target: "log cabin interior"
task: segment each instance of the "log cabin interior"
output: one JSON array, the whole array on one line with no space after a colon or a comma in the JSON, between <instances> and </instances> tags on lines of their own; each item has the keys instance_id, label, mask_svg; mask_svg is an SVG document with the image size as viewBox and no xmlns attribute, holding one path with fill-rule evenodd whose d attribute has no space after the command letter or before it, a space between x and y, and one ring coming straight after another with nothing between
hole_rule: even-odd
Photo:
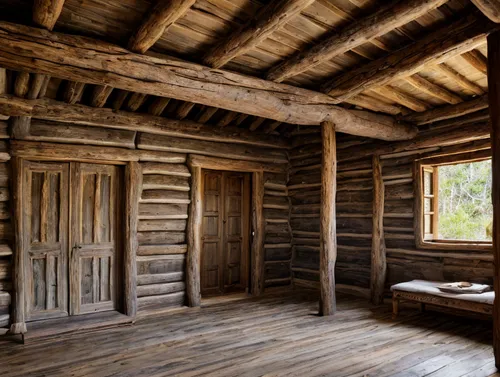
<instances>
[{"instance_id":1,"label":"log cabin interior","mask_svg":"<svg viewBox=\"0 0 500 377\"><path fill-rule=\"evenodd\" d=\"M0 370L3 376L436 376L500 376L500 303L494 300L500 289L500 0L0 0ZM491 210L487 239L444 239L440 220L441 180L445 167L479 162L489 166L486 204Z\"/></svg>"}]
</instances>

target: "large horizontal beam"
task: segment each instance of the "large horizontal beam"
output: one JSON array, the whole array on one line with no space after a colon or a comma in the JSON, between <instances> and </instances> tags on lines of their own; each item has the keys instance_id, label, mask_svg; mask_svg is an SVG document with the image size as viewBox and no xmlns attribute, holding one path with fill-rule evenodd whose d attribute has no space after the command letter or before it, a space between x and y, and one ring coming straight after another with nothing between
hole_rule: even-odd
<instances>
[{"instance_id":1,"label":"large horizontal beam","mask_svg":"<svg viewBox=\"0 0 500 377\"><path fill-rule=\"evenodd\" d=\"M337 131L361 136L377 138L385 140L398 140L409 139L415 136L417 131L413 126L397 123L393 118L364 111L350 111L334 105L330 97L321 93L267 81L227 71L210 69L199 65L176 60L135 54L116 46L93 39L66 35L0 21L0 67L42 73L69 80L91 84L112 86L121 89L177 99L221 108L289 123L305 125L318 125L324 121L336 122Z\"/></svg>"},{"instance_id":2,"label":"large horizontal beam","mask_svg":"<svg viewBox=\"0 0 500 377\"><path fill-rule=\"evenodd\" d=\"M431 33L407 47L402 49L334 78L323 85L322 91L329 94L339 102L344 101L370 88L386 85L394 80L412 75L420 71L428 64L439 64L452 57L466 52L484 44L486 35L499 27L485 18L479 13L474 12L470 15L462 18Z\"/></svg>"},{"instance_id":3,"label":"large horizontal beam","mask_svg":"<svg viewBox=\"0 0 500 377\"><path fill-rule=\"evenodd\" d=\"M379 10L358 21L353 23L320 43L313 46L309 49L298 53L291 58L277 65L270 70L267 75L268 79L279 82L312 68L321 63L342 54L391 31L416 19L433 9L442 5L449 0L430 0L426 1L418 0L394 0L389 4L384 6Z\"/></svg>"},{"instance_id":4,"label":"large horizontal beam","mask_svg":"<svg viewBox=\"0 0 500 377\"><path fill-rule=\"evenodd\" d=\"M420 125L436 122L442 120L459 117L481 110L488 108L488 95L483 95L472 100L453 105L439 107L420 113L414 113L407 115L402 118L405 121L411 122Z\"/></svg>"},{"instance_id":5,"label":"large horizontal beam","mask_svg":"<svg viewBox=\"0 0 500 377\"><path fill-rule=\"evenodd\" d=\"M144 132L153 134L192 139L253 145L255 146L286 149L289 145L280 138L230 126L222 128L213 127L187 120L173 120L157 116L120 111L116 111L106 108L97 108L81 105L74 105L48 99L29 100L7 95L0 95L0 114L12 116L26 116L46 120L71 123L82 125L123 129Z\"/></svg>"}]
</instances>

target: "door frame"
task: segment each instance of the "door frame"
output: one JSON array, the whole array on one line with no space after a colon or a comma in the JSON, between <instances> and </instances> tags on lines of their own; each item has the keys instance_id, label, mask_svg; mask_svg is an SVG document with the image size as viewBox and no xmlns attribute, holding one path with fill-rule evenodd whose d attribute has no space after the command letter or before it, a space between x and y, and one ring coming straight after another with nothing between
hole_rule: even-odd
<instances>
[{"instance_id":1,"label":"door frame","mask_svg":"<svg viewBox=\"0 0 500 377\"><path fill-rule=\"evenodd\" d=\"M249 161L235 160L197 155L189 155L187 161L191 174L191 200L187 230L188 251L187 255L186 282L188 305L193 307L201 305L201 247L203 207L203 182L202 169L242 172L252 173L252 193L251 197L252 231L250 254L251 265L250 278L252 295L259 296L264 292L264 243L265 221L263 212L264 192L264 171L283 172L280 167L274 168L272 164L266 164Z\"/></svg>"},{"instance_id":2,"label":"door frame","mask_svg":"<svg viewBox=\"0 0 500 377\"><path fill-rule=\"evenodd\" d=\"M24 262L23 225L23 173L25 160L63 162L73 162L96 163L118 165L125 165L124 180L125 191L124 195L125 201L123 210L124 226L123 237L121 241L123 252L122 264L123 288L123 311L125 315L135 318L137 311L137 302L136 285L137 275L136 256L138 247L137 232L140 193L142 189L142 170L136 154L120 154L121 160L110 160L109 156L113 155L116 148L104 147L97 149L81 145L74 145L74 150L78 150L82 153L75 153L71 149L63 148L59 149L57 154L52 152L60 146L57 144L16 141L11 143L11 163L12 173L11 188L13 203L14 266L13 283L13 293L12 322L10 328L10 334L22 334L27 332L24 306L25 296ZM81 158L84 153L87 158ZM36 149L35 144L41 147ZM88 148L90 153L85 153ZM65 148L69 145L61 145Z\"/></svg>"}]
</instances>

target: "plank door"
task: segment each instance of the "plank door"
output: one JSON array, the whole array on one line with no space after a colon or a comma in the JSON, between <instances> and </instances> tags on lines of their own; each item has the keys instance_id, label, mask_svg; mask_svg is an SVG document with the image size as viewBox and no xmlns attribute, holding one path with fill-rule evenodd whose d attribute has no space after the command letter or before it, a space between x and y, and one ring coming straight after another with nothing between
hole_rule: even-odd
<instances>
[{"instance_id":1,"label":"plank door","mask_svg":"<svg viewBox=\"0 0 500 377\"><path fill-rule=\"evenodd\" d=\"M24 161L23 166L23 224L23 237L25 292L25 311L27 320L35 320L68 316L68 286L67 282L68 256L68 197L69 163L48 163Z\"/></svg>"},{"instance_id":2,"label":"plank door","mask_svg":"<svg viewBox=\"0 0 500 377\"><path fill-rule=\"evenodd\" d=\"M207 171L203 171L203 220L201 268L201 294L207 296L221 294L234 291L244 291L248 286L248 259L250 203L250 175L242 173Z\"/></svg>"},{"instance_id":3,"label":"plank door","mask_svg":"<svg viewBox=\"0 0 500 377\"><path fill-rule=\"evenodd\" d=\"M121 278L118 273L121 262L117 232L119 216L119 204L120 170L117 166L83 163L71 163L71 190L72 194L71 221L70 280L70 311L73 315L118 309L118 282Z\"/></svg>"},{"instance_id":4,"label":"plank door","mask_svg":"<svg viewBox=\"0 0 500 377\"><path fill-rule=\"evenodd\" d=\"M223 220L222 197L222 173L213 171L204 171L203 176L203 212L201 270L201 291L202 295L216 295L222 293L223 272L220 264L223 232L222 222Z\"/></svg>"}]
</instances>

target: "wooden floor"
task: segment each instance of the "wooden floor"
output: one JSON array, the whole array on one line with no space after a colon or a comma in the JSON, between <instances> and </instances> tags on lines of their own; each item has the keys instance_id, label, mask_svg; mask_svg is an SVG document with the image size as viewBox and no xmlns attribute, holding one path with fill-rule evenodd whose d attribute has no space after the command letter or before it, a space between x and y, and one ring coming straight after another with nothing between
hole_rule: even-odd
<instances>
[{"instance_id":1,"label":"wooden floor","mask_svg":"<svg viewBox=\"0 0 500 377\"><path fill-rule=\"evenodd\" d=\"M76 335L62 339L24 345L0 341L0 376L264 376L491 376L495 371L491 342L491 323L430 312L421 314L411 309L403 310L398 320L392 320L388 307L372 307L363 300L347 296L338 297L338 314L328 318L316 316L317 302L313 294L302 292L293 296L289 293L272 294L259 299L249 299L227 302L212 300L200 309L191 309L139 319L135 325Z\"/></svg>"}]
</instances>

